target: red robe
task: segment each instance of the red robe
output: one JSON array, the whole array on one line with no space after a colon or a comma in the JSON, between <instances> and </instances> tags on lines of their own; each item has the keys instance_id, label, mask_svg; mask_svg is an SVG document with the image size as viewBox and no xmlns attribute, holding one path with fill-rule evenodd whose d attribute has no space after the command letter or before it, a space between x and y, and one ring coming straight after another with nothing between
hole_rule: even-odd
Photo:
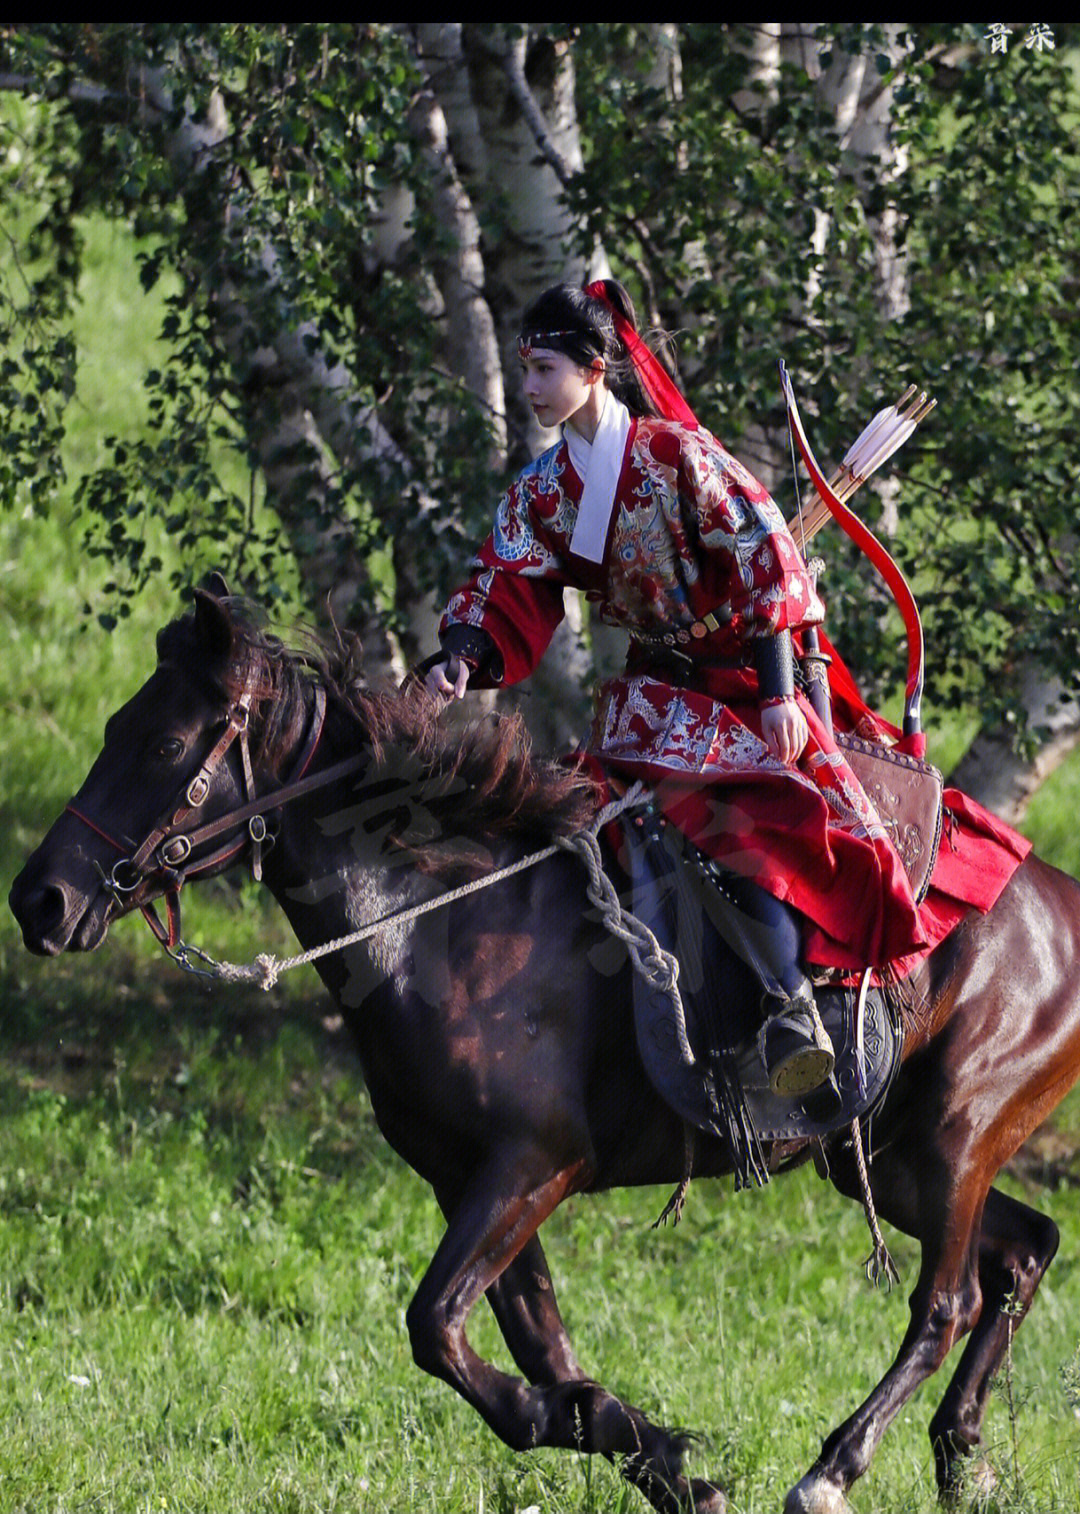
<instances>
[{"instance_id":1,"label":"red robe","mask_svg":"<svg viewBox=\"0 0 1080 1514\"><path fill-rule=\"evenodd\" d=\"M759 482L705 429L653 418L632 422L601 564L577 556L569 549L583 487L562 441L526 468L499 504L494 529L473 562L468 580L450 599L440 630L460 624L486 631L502 658L502 684L515 684L535 670L563 614L563 589L583 590L603 621L629 631L631 642L626 670L599 688L589 751L607 765L651 784L664 811L706 852L796 907L809 921L803 948L809 962L860 970L923 952L928 944L902 863L880 818L838 750L800 695L812 736L796 767L784 766L762 741L753 639L818 624L824 611L779 509ZM666 634L685 660L676 674L648 638ZM711 612L720 624L705 636L689 629Z\"/></svg>"}]
</instances>

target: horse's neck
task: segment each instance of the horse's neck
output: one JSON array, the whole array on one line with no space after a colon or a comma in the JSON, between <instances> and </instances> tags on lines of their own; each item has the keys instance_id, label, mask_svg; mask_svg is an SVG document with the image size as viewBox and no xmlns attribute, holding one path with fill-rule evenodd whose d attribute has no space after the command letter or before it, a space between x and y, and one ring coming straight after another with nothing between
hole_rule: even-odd
<instances>
[{"instance_id":1,"label":"horse's neck","mask_svg":"<svg viewBox=\"0 0 1080 1514\"><path fill-rule=\"evenodd\" d=\"M352 933L442 892L440 884L417 870L409 856L392 838L404 806L416 806L422 789L415 772L391 760L385 765L343 780L283 808L278 838L265 869L266 881L305 951ZM413 926L391 924L368 939L317 963L320 974L336 996L355 996L358 987L393 972L409 948ZM357 750L357 737L349 724L329 721L315 770L333 765Z\"/></svg>"}]
</instances>

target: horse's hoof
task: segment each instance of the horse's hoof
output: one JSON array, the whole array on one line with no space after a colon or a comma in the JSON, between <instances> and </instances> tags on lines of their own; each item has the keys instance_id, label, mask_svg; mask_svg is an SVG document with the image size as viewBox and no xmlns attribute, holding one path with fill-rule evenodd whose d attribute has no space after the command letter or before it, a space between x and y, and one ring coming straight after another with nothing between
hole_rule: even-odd
<instances>
[{"instance_id":1,"label":"horse's hoof","mask_svg":"<svg viewBox=\"0 0 1080 1514\"><path fill-rule=\"evenodd\" d=\"M659 1514L728 1514L728 1503L722 1490L715 1484L705 1479L684 1477L680 1472L672 1472L670 1466L663 1472L655 1463L646 1471L637 1467L629 1478ZM625 1465L622 1472L627 1476L627 1469Z\"/></svg>"},{"instance_id":2,"label":"horse's hoof","mask_svg":"<svg viewBox=\"0 0 1080 1514\"><path fill-rule=\"evenodd\" d=\"M942 1483L939 1489L939 1498L944 1510L957 1511L973 1502L977 1507L991 1498L999 1485L999 1478L991 1463L982 1456L976 1459L966 1460L950 1469L952 1475Z\"/></svg>"},{"instance_id":3,"label":"horse's hoof","mask_svg":"<svg viewBox=\"0 0 1080 1514\"><path fill-rule=\"evenodd\" d=\"M998 1475L989 1461L982 1457L973 1462L967 1472L966 1485L971 1495L977 1498L986 1498L995 1491L999 1483Z\"/></svg>"},{"instance_id":4,"label":"horse's hoof","mask_svg":"<svg viewBox=\"0 0 1080 1514\"><path fill-rule=\"evenodd\" d=\"M784 1507L784 1514L855 1514L838 1485L820 1473L808 1473L788 1494Z\"/></svg>"},{"instance_id":5,"label":"horse's hoof","mask_svg":"<svg viewBox=\"0 0 1080 1514\"><path fill-rule=\"evenodd\" d=\"M728 1503L722 1490L714 1484L704 1479L687 1479L680 1476L660 1485L654 1481L650 1485L638 1480L637 1485L658 1514L728 1514Z\"/></svg>"}]
</instances>

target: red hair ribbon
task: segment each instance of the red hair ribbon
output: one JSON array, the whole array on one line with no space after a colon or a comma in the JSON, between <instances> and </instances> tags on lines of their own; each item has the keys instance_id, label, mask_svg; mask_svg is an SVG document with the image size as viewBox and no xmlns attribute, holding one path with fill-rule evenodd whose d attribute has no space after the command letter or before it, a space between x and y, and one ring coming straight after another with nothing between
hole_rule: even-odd
<instances>
[{"instance_id":1,"label":"red hair ribbon","mask_svg":"<svg viewBox=\"0 0 1080 1514\"><path fill-rule=\"evenodd\" d=\"M612 314L616 333L630 356L643 389L662 417L690 426L698 426L697 419L683 396L655 356L634 328L613 304L602 280L586 286L584 293L602 302Z\"/></svg>"}]
</instances>

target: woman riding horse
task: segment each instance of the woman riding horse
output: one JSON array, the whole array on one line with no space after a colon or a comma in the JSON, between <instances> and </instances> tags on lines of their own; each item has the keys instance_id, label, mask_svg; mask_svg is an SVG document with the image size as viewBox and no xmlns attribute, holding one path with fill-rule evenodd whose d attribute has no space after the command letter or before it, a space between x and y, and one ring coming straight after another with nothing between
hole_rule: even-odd
<instances>
[{"instance_id":1,"label":"woman riding horse","mask_svg":"<svg viewBox=\"0 0 1080 1514\"><path fill-rule=\"evenodd\" d=\"M883 966L926 945L907 875L880 819L822 722L794 685L793 635L819 624L824 614L815 586L775 503L759 482L702 426L636 331L633 307L623 286L608 280L582 290L566 284L549 290L525 313L518 340L525 394L541 426L562 428L561 439L524 470L497 507L494 530L475 557L468 580L450 599L440 626L442 652L422 666L429 690L448 699L476 688L513 685L535 670L562 616L564 587L582 590L604 620L630 632L626 670L600 688L590 750L606 765L649 783L663 812L726 872L724 891L746 921L734 936L754 943L751 964L761 977L767 1021L761 1045L774 1092L804 1093L826 1081L835 1062L803 962L852 970Z\"/></svg>"}]
</instances>

